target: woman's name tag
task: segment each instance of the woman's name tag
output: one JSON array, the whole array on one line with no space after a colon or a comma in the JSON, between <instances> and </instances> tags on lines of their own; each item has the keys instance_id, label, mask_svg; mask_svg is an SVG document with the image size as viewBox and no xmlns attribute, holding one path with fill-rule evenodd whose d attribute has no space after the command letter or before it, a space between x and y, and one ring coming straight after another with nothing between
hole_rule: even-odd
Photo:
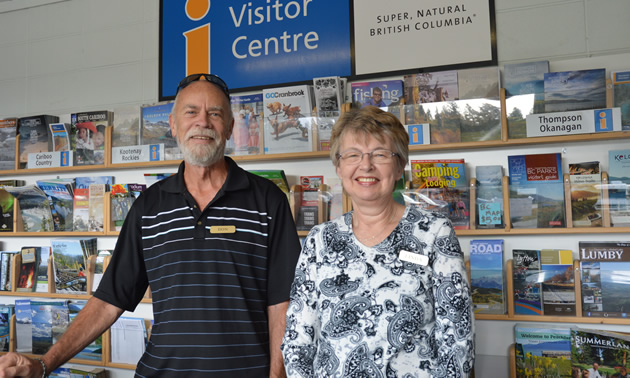
<instances>
[{"instance_id":1,"label":"woman's name tag","mask_svg":"<svg viewBox=\"0 0 630 378\"><path fill-rule=\"evenodd\" d=\"M429 260L428 256L410 252L405 250L401 250L399 253L399 259L403 261L423 266L427 265Z\"/></svg>"}]
</instances>

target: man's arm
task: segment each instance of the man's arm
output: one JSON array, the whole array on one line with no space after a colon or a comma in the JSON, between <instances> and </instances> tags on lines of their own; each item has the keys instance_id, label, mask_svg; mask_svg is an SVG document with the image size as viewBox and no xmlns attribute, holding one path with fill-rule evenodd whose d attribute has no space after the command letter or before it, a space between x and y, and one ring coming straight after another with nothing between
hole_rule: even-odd
<instances>
[{"instance_id":1,"label":"man's arm","mask_svg":"<svg viewBox=\"0 0 630 378\"><path fill-rule=\"evenodd\" d=\"M289 305L289 301L285 301L268 307L269 346L270 348L270 377L286 377L285 372L282 354L281 353L281 344L285 332L286 322L286 313Z\"/></svg>"},{"instance_id":2,"label":"man's arm","mask_svg":"<svg viewBox=\"0 0 630 378\"><path fill-rule=\"evenodd\" d=\"M92 297L70 325L64 334L41 359L47 367L47 375L55 369L76 355L112 325L124 311L121 309L97 298ZM8 353L0 358L0 377L33 377L38 378L42 376L43 368L40 362L16 353Z\"/></svg>"}]
</instances>

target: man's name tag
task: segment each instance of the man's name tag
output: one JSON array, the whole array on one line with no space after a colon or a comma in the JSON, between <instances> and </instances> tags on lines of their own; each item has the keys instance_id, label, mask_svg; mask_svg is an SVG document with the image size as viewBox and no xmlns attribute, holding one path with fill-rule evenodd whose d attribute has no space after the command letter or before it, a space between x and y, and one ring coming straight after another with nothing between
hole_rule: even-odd
<instances>
[{"instance_id":1,"label":"man's name tag","mask_svg":"<svg viewBox=\"0 0 630 378\"><path fill-rule=\"evenodd\" d=\"M427 265L429 260L428 256L410 252L405 250L401 250L399 253L399 259L403 261L424 266L426 266Z\"/></svg>"},{"instance_id":2,"label":"man's name tag","mask_svg":"<svg viewBox=\"0 0 630 378\"><path fill-rule=\"evenodd\" d=\"M210 233L213 234L217 234L234 233L236 232L236 228L235 226L227 225L223 225L221 226L211 226L210 229Z\"/></svg>"}]
</instances>

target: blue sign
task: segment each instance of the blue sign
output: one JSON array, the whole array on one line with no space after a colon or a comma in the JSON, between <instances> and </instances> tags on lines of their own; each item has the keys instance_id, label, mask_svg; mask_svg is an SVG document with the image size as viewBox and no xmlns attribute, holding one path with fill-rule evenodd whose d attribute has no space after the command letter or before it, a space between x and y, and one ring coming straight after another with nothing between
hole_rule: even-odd
<instances>
[{"instance_id":1,"label":"blue sign","mask_svg":"<svg viewBox=\"0 0 630 378\"><path fill-rule=\"evenodd\" d=\"M160 100L171 99L175 94L177 85L182 78L193 73L207 72L216 74L223 78L231 89L278 86L283 83L311 81L314 77L351 75L350 1L328 0L304 0L292 1L284 0L258 1L234 0L230 1L190 0L161 0L160 55Z\"/></svg>"},{"instance_id":2,"label":"blue sign","mask_svg":"<svg viewBox=\"0 0 630 378\"><path fill-rule=\"evenodd\" d=\"M613 131L613 123L614 125L613 118L612 109L601 109L597 110L594 110L595 128L595 132L606 132Z\"/></svg>"}]
</instances>

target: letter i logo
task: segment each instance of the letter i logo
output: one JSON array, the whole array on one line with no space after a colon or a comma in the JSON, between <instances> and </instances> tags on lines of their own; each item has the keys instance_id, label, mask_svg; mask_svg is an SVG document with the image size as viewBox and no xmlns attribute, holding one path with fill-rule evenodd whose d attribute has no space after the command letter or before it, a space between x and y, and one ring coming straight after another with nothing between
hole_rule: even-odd
<instances>
[{"instance_id":1,"label":"letter i logo","mask_svg":"<svg viewBox=\"0 0 630 378\"><path fill-rule=\"evenodd\" d=\"M408 125L408 133L410 138L409 145L414 145L423 144L423 140L422 125Z\"/></svg>"},{"instance_id":2,"label":"letter i logo","mask_svg":"<svg viewBox=\"0 0 630 378\"><path fill-rule=\"evenodd\" d=\"M595 117L596 119L595 124L595 132L601 132L612 131L612 109L605 109L603 110L595 110Z\"/></svg>"},{"instance_id":3,"label":"letter i logo","mask_svg":"<svg viewBox=\"0 0 630 378\"><path fill-rule=\"evenodd\" d=\"M210 73L210 23L208 23L187 31L183 33L186 39L186 76L196 73ZM210 7L210 0L187 0L185 7L186 16L193 21L198 21L202 19L208 14Z\"/></svg>"}]
</instances>

